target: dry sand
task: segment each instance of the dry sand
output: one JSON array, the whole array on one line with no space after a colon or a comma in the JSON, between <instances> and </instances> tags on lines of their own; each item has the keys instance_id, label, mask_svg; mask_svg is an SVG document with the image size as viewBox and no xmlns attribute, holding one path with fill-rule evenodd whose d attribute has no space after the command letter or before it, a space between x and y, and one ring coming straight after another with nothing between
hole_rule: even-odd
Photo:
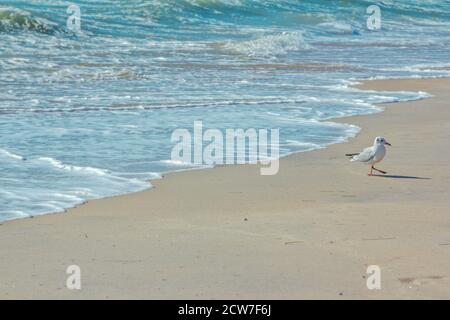
<instances>
[{"instance_id":1,"label":"dry sand","mask_svg":"<svg viewBox=\"0 0 450 320\"><path fill-rule=\"evenodd\" d=\"M326 149L293 155L281 160L280 171L276 176L260 176L258 166L235 166L171 174L156 182L154 189L138 193L90 202L65 213L6 222L0 226L0 298L69 298L157 298L262 298L287 299L310 298L340 299L357 298L450 298L450 79L434 79L430 80L396 80L367 82L362 87L369 89L428 91L436 97L420 101L388 105L383 113L337 120L362 126L362 132L348 143L333 145ZM370 145L376 135L384 135L393 145L379 167L388 171L387 177L367 177L367 166L348 162L343 155ZM72 264L80 265L82 272L82 289L76 292L66 289L66 267ZM381 267L381 290L368 290L366 286L366 269L369 264Z\"/></svg>"}]
</instances>

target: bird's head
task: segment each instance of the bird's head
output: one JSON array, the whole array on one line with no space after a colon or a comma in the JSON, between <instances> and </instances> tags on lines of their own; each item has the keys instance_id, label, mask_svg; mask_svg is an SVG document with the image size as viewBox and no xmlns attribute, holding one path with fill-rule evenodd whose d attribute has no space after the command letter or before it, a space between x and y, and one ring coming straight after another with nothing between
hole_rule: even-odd
<instances>
[{"instance_id":1,"label":"bird's head","mask_svg":"<svg viewBox=\"0 0 450 320\"><path fill-rule=\"evenodd\" d=\"M386 145L390 146L392 145L388 142L386 140L384 137L379 136L377 137L376 137L374 141L374 145Z\"/></svg>"}]
</instances>

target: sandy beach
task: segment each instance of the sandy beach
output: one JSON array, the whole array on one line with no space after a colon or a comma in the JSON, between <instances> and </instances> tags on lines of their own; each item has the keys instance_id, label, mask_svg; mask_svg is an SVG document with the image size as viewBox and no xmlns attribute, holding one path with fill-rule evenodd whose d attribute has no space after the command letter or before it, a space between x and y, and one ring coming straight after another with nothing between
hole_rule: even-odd
<instances>
[{"instance_id":1,"label":"sandy beach","mask_svg":"<svg viewBox=\"0 0 450 320\"><path fill-rule=\"evenodd\" d=\"M339 119L335 121L355 124L363 128L358 136L347 143L336 144L325 149L292 155L281 160L279 174L272 176L260 176L258 166L244 165L175 173L154 182L154 188L143 192L93 201L63 213L5 222L0 227L0 298L5 299L106 299L317 299L409 299L450 298L450 154L449 148L450 126L450 79L431 79L427 80L388 80L367 82L362 85L363 89L427 91L435 97L419 101L389 104L383 113ZM371 145L377 135L384 135L393 145L379 168L389 172L386 176L367 177L367 165L350 163L343 154ZM70 265L79 265L82 273L82 289L71 291L66 288L66 268ZM378 265L381 270L381 290L367 290L366 271L368 265Z\"/></svg>"}]
</instances>

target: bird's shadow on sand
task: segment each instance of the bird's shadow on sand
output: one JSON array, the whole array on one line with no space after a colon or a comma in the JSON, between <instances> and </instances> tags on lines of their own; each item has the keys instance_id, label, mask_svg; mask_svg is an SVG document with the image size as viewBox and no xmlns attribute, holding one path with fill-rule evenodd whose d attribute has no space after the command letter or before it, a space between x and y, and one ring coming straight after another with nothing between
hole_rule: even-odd
<instances>
[{"instance_id":1,"label":"bird's shadow on sand","mask_svg":"<svg viewBox=\"0 0 450 320\"><path fill-rule=\"evenodd\" d=\"M425 177L412 176L398 175L387 175L389 174L384 175L378 174L374 174L373 177L378 177L394 179L408 179L425 180L429 180L433 178Z\"/></svg>"}]
</instances>

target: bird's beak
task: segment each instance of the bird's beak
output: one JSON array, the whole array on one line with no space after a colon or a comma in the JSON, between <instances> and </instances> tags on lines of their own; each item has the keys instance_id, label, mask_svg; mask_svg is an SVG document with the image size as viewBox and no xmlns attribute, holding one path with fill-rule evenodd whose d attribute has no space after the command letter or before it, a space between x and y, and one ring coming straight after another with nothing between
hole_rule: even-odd
<instances>
[{"instance_id":1,"label":"bird's beak","mask_svg":"<svg viewBox=\"0 0 450 320\"><path fill-rule=\"evenodd\" d=\"M386 140L385 144L389 146L393 146L388 142Z\"/></svg>"}]
</instances>

